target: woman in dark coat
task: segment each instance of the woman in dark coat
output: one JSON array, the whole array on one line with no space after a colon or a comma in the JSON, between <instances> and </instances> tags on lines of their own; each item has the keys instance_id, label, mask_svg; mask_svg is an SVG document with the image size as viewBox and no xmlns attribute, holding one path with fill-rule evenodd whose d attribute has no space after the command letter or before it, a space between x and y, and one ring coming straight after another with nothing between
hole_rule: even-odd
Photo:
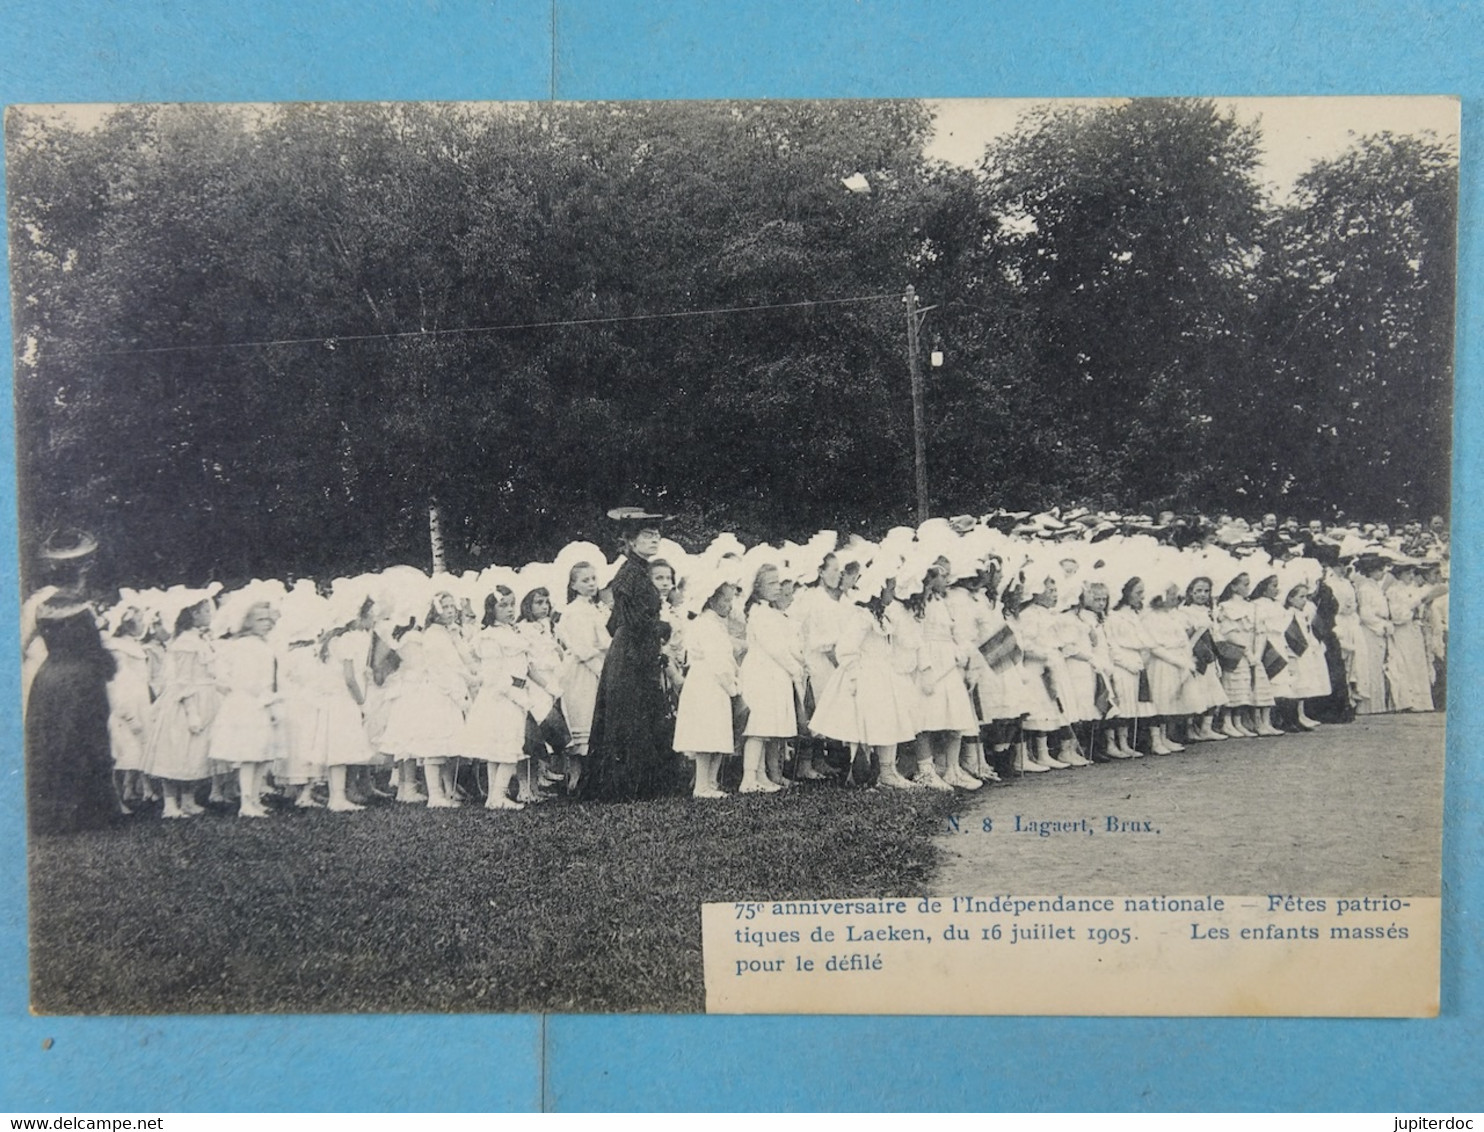
<instances>
[{"instance_id":1,"label":"woman in dark coat","mask_svg":"<svg viewBox=\"0 0 1484 1132\"><path fill-rule=\"evenodd\" d=\"M683 783L683 764L672 748L673 719L662 677L668 626L660 619L661 597L650 578L649 560L657 552L660 536L657 524L659 517L629 508L609 513L623 524L625 561L611 583L613 610L607 626L612 638L598 685L583 792L584 796L607 800L628 800L650 798L678 790Z\"/></svg>"},{"instance_id":2,"label":"woman in dark coat","mask_svg":"<svg viewBox=\"0 0 1484 1132\"><path fill-rule=\"evenodd\" d=\"M105 826L119 811L112 780L112 761L108 730L109 706L106 687L115 670L115 660L103 645L92 607L81 599L87 560L97 543L79 535L65 545L50 545L41 556L59 576L59 589L37 609L37 631L48 651L31 687L25 721L28 814L32 835L69 832Z\"/></svg>"}]
</instances>

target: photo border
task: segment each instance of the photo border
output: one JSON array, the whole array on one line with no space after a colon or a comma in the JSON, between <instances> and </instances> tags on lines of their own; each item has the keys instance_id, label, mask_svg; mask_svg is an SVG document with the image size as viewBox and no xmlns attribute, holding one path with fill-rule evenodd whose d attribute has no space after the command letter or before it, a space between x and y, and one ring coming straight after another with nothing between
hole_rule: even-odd
<instances>
[{"instance_id":1,"label":"photo border","mask_svg":"<svg viewBox=\"0 0 1484 1132\"><path fill-rule=\"evenodd\" d=\"M1443 859L1442 1016L1420 1021L1218 1019L539 1017L472 1015L441 1017L32 1018L27 1011L24 827L17 649L0 658L10 697L0 713L9 789L0 793L0 969L0 1031L5 1039L0 1098L17 1111L738 1108L1459 1110L1484 1108L1476 1057L1484 1036L1484 949L1477 919L1484 906L1484 773L1469 737L1484 732L1484 703L1457 693L1449 704ZM1473 330L1484 263L1477 227L1480 199L1478 114L1484 94L1484 33L1477 8L1406 3L1143 3L1018 5L1013 12L966 0L921 5L860 3L691 5L671 0L539 0L326 6L315 15L285 2L110 5L97 0L11 0L0 58L0 102L581 99L1376 94L1458 94L1463 96L1452 529L1455 636L1449 682L1458 692L1478 686L1484 651L1477 598L1481 470L1480 340ZM17 594L13 404L0 400L0 573ZM0 634L18 640L18 603L0 607ZM433 1054L444 1087L431 1086L425 1056ZM8 342L9 303L0 318Z\"/></svg>"}]
</instances>

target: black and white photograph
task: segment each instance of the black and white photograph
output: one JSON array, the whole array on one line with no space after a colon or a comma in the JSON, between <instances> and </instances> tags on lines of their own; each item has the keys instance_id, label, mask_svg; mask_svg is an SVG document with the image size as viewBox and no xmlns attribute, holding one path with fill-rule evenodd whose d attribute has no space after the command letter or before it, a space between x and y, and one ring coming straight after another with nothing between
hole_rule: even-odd
<instances>
[{"instance_id":1,"label":"black and white photograph","mask_svg":"<svg viewBox=\"0 0 1484 1132\"><path fill-rule=\"evenodd\" d=\"M1441 897L1459 101L1434 97L1046 100L36 105L8 109L5 146L17 433L31 1009L49 1015L421 1012L692 1012L706 1009L700 908L715 903L1023 894L1302 894L1359 901Z\"/></svg>"}]
</instances>

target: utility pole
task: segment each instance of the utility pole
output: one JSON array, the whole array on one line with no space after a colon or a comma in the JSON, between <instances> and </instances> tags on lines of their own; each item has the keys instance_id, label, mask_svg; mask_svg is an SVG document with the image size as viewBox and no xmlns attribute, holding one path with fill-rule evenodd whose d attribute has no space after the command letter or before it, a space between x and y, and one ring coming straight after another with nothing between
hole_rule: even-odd
<instances>
[{"instance_id":1,"label":"utility pole","mask_svg":"<svg viewBox=\"0 0 1484 1132\"><path fill-rule=\"evenodd\" d=\"M907 343L913 415L914 466L918 524L925 522L929 516L925 448L925 422L923 384L919 361L919 330L924 311L918 311L915 289L909 284L906 288L904 299L907 319Z\"/></svg>"}]
</instances>

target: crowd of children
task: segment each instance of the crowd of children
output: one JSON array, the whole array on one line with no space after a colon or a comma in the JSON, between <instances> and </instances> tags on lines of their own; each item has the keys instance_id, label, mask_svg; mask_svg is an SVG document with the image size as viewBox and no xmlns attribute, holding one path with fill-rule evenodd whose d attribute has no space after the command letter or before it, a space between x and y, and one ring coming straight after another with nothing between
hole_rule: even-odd
<instances>
[{"instance_id":1,"label":"crowd of children","mask_svg":"<svg viewBox=\"0 0 1484 1132\"><path fill-rule=\"evenodd\" d=\"M893 529L878 541L823 530L803 544L745 546L727 533L691 553L661 535L659 517L624 509L622 554L612 560L594 543L570 543L552 562L431 576L407 565L334 581L122 592L106 611L83 601L80 581L40 591L25 604L28 777L34 829L95 825L105 809L189 819L215 804L252 819L270 815L265 799L352 812L382 798L446 809L479 799L490 810L512 810L556 796L638 799L687 789L697 799L780 791L816 779L895 789L975 790L1022 775L1181 752L1190 744L1282 735L1381 711L1433 711L1442 690L1447 631L1446 532L1361 526L1134 517L1087 512L963 516ZM92 547L83 539L52 551L57 562L83 565Z\"/></svg>"}]
</instances>

